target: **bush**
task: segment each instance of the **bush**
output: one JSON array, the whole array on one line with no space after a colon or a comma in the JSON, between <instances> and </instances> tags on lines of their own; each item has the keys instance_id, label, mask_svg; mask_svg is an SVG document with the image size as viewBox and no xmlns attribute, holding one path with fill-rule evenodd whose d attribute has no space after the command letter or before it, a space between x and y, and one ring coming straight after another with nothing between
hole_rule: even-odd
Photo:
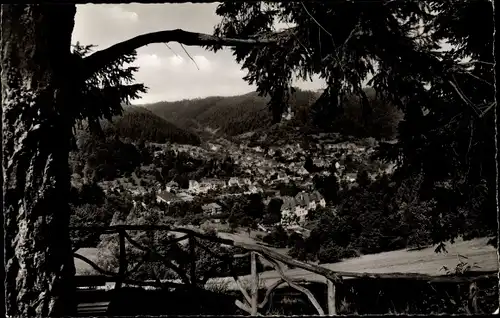
<instances>
[{"instance_id":1,"label":"bush","mask_svg":"<svg viewBox=\"0 0 500 318\"><path fill-rule=\"evenodd\" d=\"M276 226L271 233L263 237L263 242L272 246L279 248L283 248L287 246L288 240L288 235L285 230L280 226Z\"/></svg>"},{"instance_id":2,"label":"bush","mask_svg":"<svg viewBox=\"0 0 500 318\"><path fill-rule=\"evenodd\" d=\"M287 247L289 248L293 248L293 247L301 244L305 242L304 241L303 236L296 232L293 232L288 238L287 243Z\"/></svg>"},{"instance_id":3,"label":"bush","mask_svg":"<svg viewBox=\"0 0 500 318\"><path fill-rule=\"evenodd\" d=\"M344 248L333 244L330 244L325 247L321 247L318 254L318 260L320 263L334 263L339 262L346 258L349 258L359 256L355 250L348 247Z\"/></svg>"}]
</instances>

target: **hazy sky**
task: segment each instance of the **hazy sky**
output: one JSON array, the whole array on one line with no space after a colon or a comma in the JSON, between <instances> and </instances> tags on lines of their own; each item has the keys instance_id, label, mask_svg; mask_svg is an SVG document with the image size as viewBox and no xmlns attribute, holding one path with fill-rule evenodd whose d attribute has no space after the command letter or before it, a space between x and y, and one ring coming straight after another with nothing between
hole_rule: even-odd
<instances>
[{"instance_id":1,"label":"hazy sky","mask_svg":"<svg viewBox=\"0 0 500 318\"><path fill-rule=\"evenodd\" d=\"M178 43L168 43L171 50L164 44L154 44L138 49L138 58L136 64L141 67L136 76L137 81L143 83L149 87L149 92L143 96L141 100L133 103L148 103L160 101L171 101L183 99L218 95L227 96L247 93L256 89L241 78L246 74L235 61L229 50L225 50L214 53L195 46L184 46L189 53L197 63L199 70L186 54ZM208 33L212 33L214 26L218 23L220 18L215 14L216 3L203 4L92 4L78 5L75 26L73 34L73 43L90 44L98 45L97 49L102 49L119 42L144 33L180 28L189 31ZM316 79L312 82L297 82L296 85L305 89L319 89L325 86L323 81Z\"/></svg>"}]
</instances>

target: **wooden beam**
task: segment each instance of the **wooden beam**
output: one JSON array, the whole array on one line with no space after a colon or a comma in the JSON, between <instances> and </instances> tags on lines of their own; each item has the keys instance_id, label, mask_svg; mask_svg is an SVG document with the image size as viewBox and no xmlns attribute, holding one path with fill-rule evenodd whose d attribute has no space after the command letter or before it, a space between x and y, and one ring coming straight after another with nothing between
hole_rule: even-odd
<instances>
[{"instance_id":1,"label":"wooden beam","mask_svg":"<svg viewBox=\"0 0 500 318\"><path fill-rule=\"evenodd\" d=\"M271 258L279 261L289 266L300 268L316 274L318 274L337 283L342 283L342 278L383 279L402 279L427 281L431 283L462 282L469 282L495 278L498 276L498 270L490 271L484 271L468 272L466 276L451 276L447 275L439 276L415 273L372 273L333 271L318 265L302 262L281 254L266 247L254 244L248 244L203 234L186 228L175 228L165 225L112 225L114 226L98 227L91 226L77 227L71 227L70 229L76 230L80 229L101 231L117 231L121 229L137 231L155 231L160 230L178 232L192 235L200 239L231 246L240 247L249 251L253 251L265 256L267 258Z\"/></svg>"},{"instance_id":2,"label":"wooden beam","mask_svg":"<svg viewBox=\"0 0 500 318\"><path fill-rule=\"evenodd\" d=\"M273 259L263 256L264 258L270 262L279 273L282 279L287 282L289 286L304 293L315 308L320 316L324 316L325 314L319 303L311 292L306 288L294 283L293 281L286 277L279 263Z\"/></svg>"},{"instance_id":3,"label":"wooden beam","mask_svg":"<svg viewBox=\"0 0 500 318\"><path fill-rule=\"evenodd\" d=\"M258 293L259 277L257 271L257 262L256 255L255 251L250 253L251 261L251 280L252 278L251 287L251 313L252 317L257 315L258 303Z\"/></svg>"},{"instance_id":4,"label":"wooden beam","mask_svg":"<svg viewBox=\"0 0 500 318\"><path fill-rule=\"evenodd\" d=\"M330 280L327 280L327 294L328 308L328 312L329 316L332 316L337 315L336 306L336 287L334 283Z\"/></svg>"},{"instance_id":5,"label":"wooden beam","mask_svg":"<svg viewBox=\"0 0 500 318\"><path fill-rule=\"evenodd\" d=\"M249 313L250 315L251 311L251 307L250 309L247 305L243 304L240 300L235 300L235 305L239 308ZM262 316L258 313L255 315L260 316Z\"/></svg>"},{"instance_id":6,"label":"wooden beam","mask_svg":"<svg viewBox=\"0 0 500 318\"><path fill-rule=\"evenodd\" d=\"M476 282L471 282L469 286L469 296L467 310L469 314L479 314L478 301L478 291L479 293L478 287Z\"/></svg>"},{"instance_id":7,"label":"wooden beam","mask_svg":"<svg viewBox=\"0 0 500 318\"><path fill-rule=\"evenodd\" d=\"M125 238L125 230L122 229L118 232L119 236L119 269L118 278L119 278L115 285L115 289L117 289L121 288L122 284L124 281L126 277L127 267L126 251Z\"/></svg>"},{"instance_id":8,"label":"wooden beam","mask_svg":"<svg viewBox=\"0 0 500 318\"><path fill-rule=\"evenodd\" d=\"M196 271L196 253L195 249L196 245L196 240L193 236L189 236L189 246L191 262L190 273L191 284L192 286L196 286L197 284Z\"/></svg>"}]
</instances>

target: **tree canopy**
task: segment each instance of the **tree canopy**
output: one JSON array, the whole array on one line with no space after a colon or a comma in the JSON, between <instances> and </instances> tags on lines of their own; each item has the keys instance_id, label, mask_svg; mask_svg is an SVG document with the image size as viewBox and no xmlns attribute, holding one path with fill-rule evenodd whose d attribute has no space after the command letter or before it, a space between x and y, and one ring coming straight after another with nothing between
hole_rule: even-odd
<instances>
[{"instance_id":1,"label":"tree canopy","mask_svg":"<svg viewBox=\"0 0 500 318\"><path fill-rule=\"evenodd\" d=\"M363 89L365 85L372 87L380 98L397 106L404 114L398 130L398 144L383 144L379 153L385 159L398 161L400 181L419 175L424 177L418 189L423 197L436 196L435 221L445 225L435 231L435 242L467 234L471 224L459 220L469 219L484 234L493 235L496 231L494 163L494 115L493 38L493 11L490 0L462 1L347 1L270 3L266 2L228 2L218 5L216 12L223 20L215 27L214 34L221 37L242 38L258 38L263 36L275 40L263 47L240 46L232 48L233 54L247 72L244 80L256 85L260 95L270 95L269 105L275 121L279 120L292 90L291 85L294 76L307 79L316 74L329 85L314 106L320 120L341 113L347 96L354 94L361 99L363 117L368 121L372 115L367 95ZM275 21L289 26L283 30L275 30ZM447 42L452 48L446 51L440 47ZM210 49L217 51L221 47L213 44Z\"/></svg>"}]
</instances>

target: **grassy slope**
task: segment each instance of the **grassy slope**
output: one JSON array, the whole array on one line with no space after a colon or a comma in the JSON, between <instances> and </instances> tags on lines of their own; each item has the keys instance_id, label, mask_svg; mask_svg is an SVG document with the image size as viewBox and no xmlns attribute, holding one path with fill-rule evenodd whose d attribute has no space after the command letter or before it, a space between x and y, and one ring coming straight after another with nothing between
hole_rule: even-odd
<instances>
[{"instance_id":1,"label":"grassy slope","mask_svg":"<svg viewBox=\"0 0 500 318\"><path fill-rule=\"evenodd\" d=\"M442 266L453 268L458 264L458 258L457 254L469 258L465 261L471 264L476 263L480 267L475 270L482 271L487 271L498 270L498 263L497 254L495 248L486 244L487 238L481 238L468 241L463 241L459 240L452 244L447 245L448 253L442 254L435 253L433 247L428 248L417 251L412 251L402 250L368 255L364 255L360 257L349 259L339 263L321 265L332 270L354 272L386 273L397 272L416 273L434 275L443 275ZM318 275L310 273L301 269L293 269L285 271L287 276L315 281L323 281L322 277ZM254 244L257 243L244 232L233 234L221 233L223 237L246 243ZM82 248L77 252L94 261L95 261L97 256L97 248ZM261 279L265 280L267 284L272 284L274 280L278 278L279 274L274 271L268 271L260 275ZM75 259L75 265L77 269L77 273L81 273L85 269L90 267L82 261ZM276 251L283 253L283 248Z\"/></svg>"},{"instance_id":2,"label":"grassy slope","mask_svg":"<svg viewBox=\"0 0 500 318\"><path fill-rule=\"evenodd\" d=\"M388 273L398 272L407 273L415 273L433 275L445 275L444 271L440 270L444 265L453 270L459 261L457 254L467 257L464 261L472 265L475 263L480 267L474 270L481 271L494 271L499 269L497 254L495 248L486 244L489 239L484 238L468 241L463 241L459 240L452 244L447 245L448 253L444 254L436 254L433 247L428 248L418 251L411 251L403 250L367 255L347 260L333 264L324 264L320 265L333 270L351 272ZM315 281L324 282L325 280L322 276L305 271L301 269L289 269L284 272L287 277L292 277L296 279L304 279L310 281ZM260 274L260 278L266 286L273 284L281 276L275 271L270 271ZM228 277L229 284L228 288L235 289L237 288ZM249 280L249 276L244 276L241 280Z\"/></svg>"}]
</instances>

